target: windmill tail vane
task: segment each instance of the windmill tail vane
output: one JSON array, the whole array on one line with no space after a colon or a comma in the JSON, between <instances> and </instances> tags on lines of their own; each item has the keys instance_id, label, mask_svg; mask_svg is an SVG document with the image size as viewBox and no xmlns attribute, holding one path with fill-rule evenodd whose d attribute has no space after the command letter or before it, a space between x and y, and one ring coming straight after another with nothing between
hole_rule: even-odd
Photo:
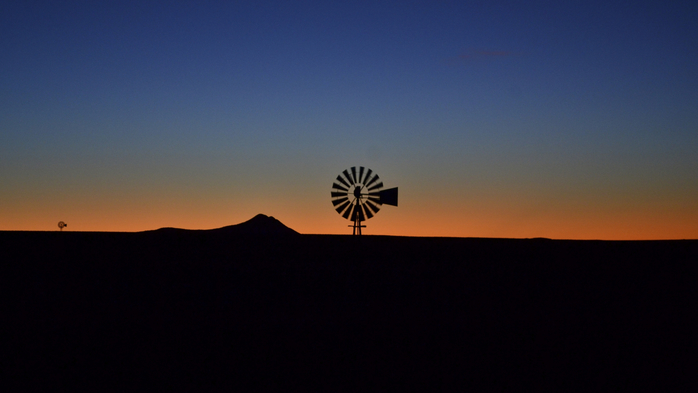
<instances>
[{"instance_id":1,"label":"windmill tail vane","mask_svg":"<svg viewBox=\"0 0 698 393\"><path fill-rule=\"evenodd\" d=\"M382 189L383 183L375 172L362 166L348 168L338 175L332 186L331 196L333 205L336 211L344 218L352 221L353 235L361 235L361 229L367 227L361 223L375 216L383 205L398 206L398 188Z\"/></svg>"}]
</instances>

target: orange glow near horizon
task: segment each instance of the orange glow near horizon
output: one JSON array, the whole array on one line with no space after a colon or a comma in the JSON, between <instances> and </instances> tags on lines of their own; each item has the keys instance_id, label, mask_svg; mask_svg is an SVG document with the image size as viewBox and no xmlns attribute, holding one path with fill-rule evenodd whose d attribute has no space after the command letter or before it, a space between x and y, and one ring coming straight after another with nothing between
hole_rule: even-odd
<instances>
[{"instance_id":1,"label":"orange glow near horizon","mask_svg":"<svg viewBox=\"0 0 698 393\"><path fill-rule=\"evenodd\" d=\"M445 199L425 203L401 193L400 207L384 206L375 217L365 222L364 235L375 235L458 237L531 238L625 240L698 239L698 209L688 209L684 206L658 205L624 206L618 202L600 206L577 203L527 202L521 198L481 198L476 196L469 200L461 202ZM287 226L303 234L351 234L350 221L342 218L333 210L328 198L317 197L310 200L289 200L281 203L273 198L267 199L241 198L234 201L219 198L208 204L199 199L182 198L150 202L113 198L106 203L87 199L68 203L64 201L37 203L33 208L31 200L26 200L24 205L16 204L11 214L6 206L0 230L58 230L57 223L61 219L68 224L67 231L117 231L134 232L169 227L189 229L210 229L242 223L260 213L274 217Z\"/></svg>"},{"instance_id":2,"label":"orange glow near horizon","mask_svg":"<svg viewBox=\"0 0 698 393\"><path fill-rule=\"evenodd\" d=\"M458 237L529 238L628 240L671 239L698 239L698 208L692 197L697 191L680 183L664 185L603 180L590 184L541 171L528 179L507 174L501 170L488 176L454 173L435 178L407 169L387 167L379 172L386 188L398 186L399 190L399 207L383 206L376 216L366 222L365 235ZM134 232L169 227L189 229L210 229L242 223L261 213L275 218L302 234L351 234L350 222L334 212L330 196L331 183L344 165L333 163L330 169L311 161L295 168L283 161L266 167L256 167L232 177L223 169L227 163L212 165L211 169L185 172L182 164L168 177L155 170L145 171L134 168L124 173L119 172L113 184L88 177L76 178L63 187L58 187L58 181L37 181L25 187L19 177L11 178L0 200L0 230L58 230L57 223L62 220L68 224L67 231L117 231Z\"/></svg>"}]
</instances>

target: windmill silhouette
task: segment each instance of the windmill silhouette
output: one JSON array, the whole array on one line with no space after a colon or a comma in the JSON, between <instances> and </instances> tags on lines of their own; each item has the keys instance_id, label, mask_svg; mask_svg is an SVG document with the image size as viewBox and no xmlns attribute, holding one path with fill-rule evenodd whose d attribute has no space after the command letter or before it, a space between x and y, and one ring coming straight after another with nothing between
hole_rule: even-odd
<instances>
[{"instance_id":1,"label":"windmill silhouette","mask_svg":"<svg viewBox=\"0 0 698 393\"><path fill-rule=\"evenodd\" d=\"M338 213L346 219L353 221L353 235L361 235L361 229L366 227L361 223L373 217L380 209L382 204L398 206L398 188L382 190L383 184L378 175L370 169L352 167L339 174L332 186L331 196L333 205Z\"/></svg>"}]
</instances>

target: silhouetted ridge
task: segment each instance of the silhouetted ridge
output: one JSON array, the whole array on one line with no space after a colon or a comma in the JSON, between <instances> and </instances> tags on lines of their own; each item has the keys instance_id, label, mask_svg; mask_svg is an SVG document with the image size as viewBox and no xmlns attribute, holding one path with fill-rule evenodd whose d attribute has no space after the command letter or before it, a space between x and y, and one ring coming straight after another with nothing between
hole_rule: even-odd
<instances>
[{"instance_id":1,"label":"silhouetted ridge","mask_svg":"<svg viewBox=\"0 0 698 393\"><path fill-rule=\"evenodd\" d=\"M203 230L203 232L207 232L220 233L228 235L272 235L276 236L283 235L298 235L299 233L285 225L273 217L259 214L251 219L242 223L209 230ZM185 233L197 230L192 230L169 227L164 227L153 231L159 233Z\"/></svg>"},{"instance_id":2,"label":"silhouetted ridge","mask_svg":"<svg viewBox=\"0 0 698 393\"><path fill-rule=\"evenodd\" d=\"M295 235L299 233L288 227L273 217L262 214L259 214L247 221L236 225L228 226L212 230L218 232L224 232L239 235L245 234L262 235Z\"/></svg>"}]
</instances>

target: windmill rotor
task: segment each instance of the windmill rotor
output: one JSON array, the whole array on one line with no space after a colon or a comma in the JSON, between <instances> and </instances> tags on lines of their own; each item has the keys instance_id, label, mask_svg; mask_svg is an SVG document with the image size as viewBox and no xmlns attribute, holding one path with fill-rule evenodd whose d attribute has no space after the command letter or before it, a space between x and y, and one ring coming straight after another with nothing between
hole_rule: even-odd
<instances>
[{"instance_id":1,"label":"windmill rotor","mask_svg":"<svg viewBox=\"0 0 698 393\"><path fill-rule=\"evenodd\" d=\"M375 216L383 204L397 206L397 188L382 190L383 183L378 175L370 169L361 167L352 167L341 172L333 183L331 193L332 203L336 211L344 218L353 221L353 235L361 235L361 228L366 227L361 223Z\"/></svg>"}]
</instances>

